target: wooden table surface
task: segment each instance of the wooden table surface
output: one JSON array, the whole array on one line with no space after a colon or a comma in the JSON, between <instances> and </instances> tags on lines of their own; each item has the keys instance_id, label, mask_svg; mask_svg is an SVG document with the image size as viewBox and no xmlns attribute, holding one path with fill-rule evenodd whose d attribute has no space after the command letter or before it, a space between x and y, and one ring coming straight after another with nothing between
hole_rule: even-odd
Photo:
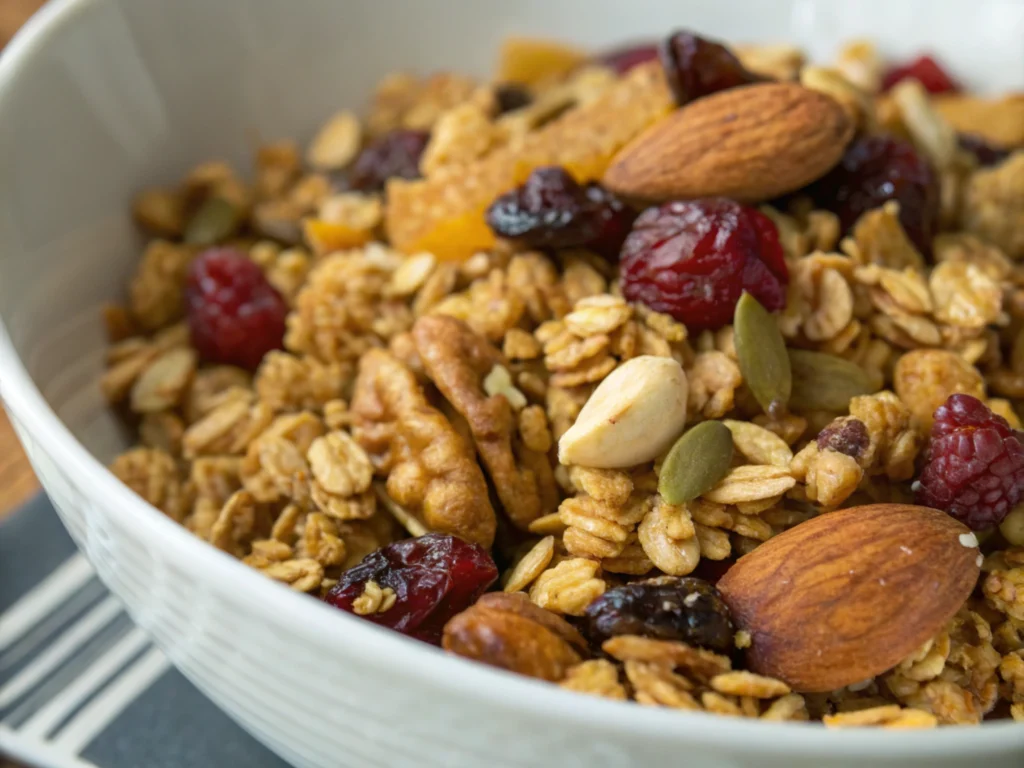
<instances>
[{"instance_id":1,"label":"wooden table surface","mask_svg":"<svg viewBox=\"0 0 1024 768\"><path fill-rule=\"evenodd\" d=\"M37 491L38 484L9 422L5 414L0 409L0 519ZM0 47L1 49L25 20L42 4L42 0L0 0ZM19 768L18 766L4 760L0 754L0 768Z\"/></svg>"},{"instance_id":2,"label":"wooden table surface","mask_svg":"<svg viewBox=\"0 0 1024 768\"><path fill-rule=\"evenodd\" d=\"M5 414L0 411L0 518L31 496L38 488L34 475L23 453ZM0 47L2 47L29 15L41 4L41 0L0 0Z\"/></svg>"}]
</instances>

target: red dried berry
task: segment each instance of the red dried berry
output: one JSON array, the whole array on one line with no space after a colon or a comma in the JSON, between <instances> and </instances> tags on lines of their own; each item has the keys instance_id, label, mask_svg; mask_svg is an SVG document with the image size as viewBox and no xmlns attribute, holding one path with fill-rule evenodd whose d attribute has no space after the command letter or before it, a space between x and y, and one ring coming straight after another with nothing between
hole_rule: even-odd
<instances>
[{"instance_id":1,"label":"red dried berry","mask_svg":"<svg viewBox=\"0 0 1024 768\"><path fill-rule=\"evenodd\" d=\"M649 209L640 215L621 249L620 266L623 294L628 300L642 302L654 310L669 314L693 330L716 329L731 322L736 304L744 290L750 293L769 311L781 310L785 305L788 272L775 225L759 210L722 198L672 202Z\"/></svg>"},{"instance_id":2,"label":"red dried berry","mask_svg":"<svg viewBox=\"0 0 1024 768\"><path fill-rule=\"evenodd\" d=\"M528 248L554 249L580 247L590 248L609 258L614 258L627 234L634 218L632 210L596 182L581 186L560 166L548 166L535 169L522 186L497 198L487 210L486 221L496 235L513 240Z\"/></svg>"},{"instance_id":3,"label":"red dried berry","mask_svg":"<svg viewBox=\"0 0 1024 768\"><path fill-rule=\"evenodd\" d=\"M1004 418L995 414L977 398L963 394L953 394L936 410L924 467L914 487L918 503L945 511L974 530L981 530L999 524L1024 494L1024 446L1021 442L1021 433L1012 429Z\"/></svg>"},{"instance_id":4,"label":"red dried berry","mask_svg":"<svg viewBox=\"0 0 1024 768\"><path fill-rule=\"evenodd\" d=\"M250 370L255 370L266 353L282 347L288 308L280 295L270 284L259 267L241 251L226 248L206 250L191 263L187 276L185 295L187 315L192 344L205 361L238 366Z\"/></svg>"},{"instance_id":5,"label":"red dried berry","mask_svg":"<svg viewBox=\"0 0 1024 768\"><path fill-rule=\"evenodd\" d=\"M447 534L429 534L421 537L394 542L370 554L358 565L345 572L324 598L326 602L342 610L353 612L353 602L364 593L366 582L373 580L381 588L389 587L394 591L396 598L394 605L386 611L362 616L367 620L430 643L439 644L444 624L456 614L471 606L497 578L498 571L488 552L481 546Z\"/></svg>"},{"instance_id":6,"label":"red dried berry","mask_svg":"<svg viewBox=\"0 0 1024 768\"><path fill-rule=\"evenodd\" d=\"M662 42L659 53L669 86L680 106L713 93L740 86L763 81L763 78L747 70L733 53L723 45L686 31L677 31Z\"/></svg>"},{"instance_id":7,"label":"red dried berry","mask_svg":"<svg viewBox=\"0 0 1024 768\"><path fill-rule=\"evenodd\" d=\"M940 195L936 174L926 160L908 143L890 136L866 136L853 141L836 167L809 189L810 194L819 204L837 213L844 231L850 230L863 213L881 206L888 200L896 200L900 206L899 218L905 232L921 253L930 254L932 240L937 231L939 217Z\"/></svg>"},{"instance_id":8,"label":"red dried berry","mask_svg":"<svg viewBox=\"0 0 1024 768\"><path fill-rule=\"evenodd\" d=\"M391 131L364 148L355 161L348 177L348 184L351 189L364 192L382 191L390 178L414 179L421 177L419 166L421 156L426 147L430 137L429 131L403 130Z\"/></svg>"},{"instance_id":9,"label":"red dried berry","mask_svg":"<svg viewBox=\"0 0 1024 768\"><path fill-rule=\"evenodd\" d=\"M657 59L659 55L658 45L651 43L644 43L628 46L623 46L602 54L597 59L599 63L612 69L619 75L624 74L633 68L640 65Z\"/></svg>"},{"instance_id":10,"label":"red dried berry","mask_svg":"<svg viewBox=\"0 0 1024 768\"><path fill-rule=\"evenodd\" d=\"M1011 153L1008 149L990 144L980 135L961 132L958 136L959 147L972 153L981 167L991 167L999 164L1009 157Z\"/></svg>"},{"instance_id":11,"label":"red dried berry","mask_svg":"<svg viewBox=\"0 0 1024 768\"><path fill-rule=\"evenodd\" d=\"M883 77L883 90L888 90L903 80L912 78L918 80L929 93L936 94L959 92L960 87L931 56L923 55L912 61L892 68Z\"/></svg>"},{"instance_id":12,"label":"red dried berry","mask_svg":"<svg viewBox=\"0 0 1024 768\"><path fill-rule=\"evenodd\" d=\"M524 85L509 82L500 84L495 87L494 93L498 114L503 114L520 109L530 104L533 100L530 92Z\"/></svg>"}]
</instances>

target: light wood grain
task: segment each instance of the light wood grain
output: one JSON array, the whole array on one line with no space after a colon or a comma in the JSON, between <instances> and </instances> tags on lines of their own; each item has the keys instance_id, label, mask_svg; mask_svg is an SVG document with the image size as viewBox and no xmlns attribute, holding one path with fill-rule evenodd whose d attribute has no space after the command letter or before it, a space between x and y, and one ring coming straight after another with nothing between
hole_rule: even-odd
<instances>
[{"instance_id":1,"label":"light wood grain","mask_svg":"<svg viewBox=\"0 0 1024 768\"><path fill-rule=\"evenodd\" d=\"M31 496L38 488L36 480L5 413L0 409L0 518ZM0 47L4 46L22 24L41 4L41 0L0 0ZM16 764L6 761L0 754L0 768L20 768Z\"/></svg>"},{"instance_id":2,"label":"light wood grain","mask_svg":"<svg viewBox=\"0 0 1024 768\"><path fill-rule=\"evenodd\" d=\"M5 414L0 410L0 518L9 512L32 495L38 488L35 477ZM33 11L41 5L41 0L0 0L0 46L4 45Z\"/></svg>"}]
</instances>

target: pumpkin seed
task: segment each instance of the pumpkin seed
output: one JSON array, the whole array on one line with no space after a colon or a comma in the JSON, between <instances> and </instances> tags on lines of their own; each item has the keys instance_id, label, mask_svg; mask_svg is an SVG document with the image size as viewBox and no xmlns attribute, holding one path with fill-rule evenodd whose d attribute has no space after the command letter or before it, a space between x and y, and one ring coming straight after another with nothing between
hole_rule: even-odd
<instances>
[{"instance_id":1,"label":"pumpkin seed","mask_svg":"<svg viewBox=\"0 0 1024 768\"><path fill-rule=\"evenodd\" d=\"M811 351L790 349L788 353L793 377L790 405L796 410L805 411L818 410L846 412L853 397L869 394L873 391L866 373L855 363L833 355Z\"/></svg>"},{"instance_id":2,"label":"pumpkin seed","mask_svg":"<svg viewBox=\"0 0 1024 768\"><path fill-rule=\"evenodd\" d=\"M236 231L239 220L238 209L224 198L215 196L207 199L192 216L185 229L184 238L186 243L204 246L213 245L224 240Z\"/></svg>"},{"instance_id":3,"label":"pumpkin seed","mask_svg":"<svg viewBox=\"0 0 1024 768\"><path fill-rule=\"evenodd\" d=\"M715 486L728 473L733 453L733 440L731 431L719 421L705 421L691 428L678 439L665 458L660 469L658 491L669 504L680 504L694 499Z\"/></svg>"},{"instance_id":4,"label":"pumpkin seed","mask_svg":"<svg viewBox=\"0 0 1024 768\"><path fill-rule=\"evenodd\" d=\"M744 292L737 304L734 317L734 337L739 366L745 382L766 413L777 413L785 408L790 398L792 383L792 375L784 341L775 318L749 293Z\"/></svg>"}]
</instances>

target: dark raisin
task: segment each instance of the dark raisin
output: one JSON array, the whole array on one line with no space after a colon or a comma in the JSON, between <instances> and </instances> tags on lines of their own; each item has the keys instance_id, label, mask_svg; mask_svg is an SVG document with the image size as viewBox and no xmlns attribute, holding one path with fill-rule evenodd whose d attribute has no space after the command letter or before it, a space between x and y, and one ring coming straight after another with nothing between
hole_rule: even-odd
<instances>
[{"instance_id":1,"label":"dark raisin","mask_svg":"<svg viewBox=\"0 0 1024 768\"><path fill-rule=\"evenodd\" d=\"M420 177L419 161L430 137L429 132L413 130L395 130L384 135L363 149L353 164L347 180L350 189L365 192L382 191L389 178L415 179Z\"/></svg>"},{"instance_id":2,"label":"dark raisin","mask_svg":"<svg viewBox=\"0 0 1024 768\"><path fill-rule=\"evenodd\" d=\"M960 147L972 153L981 167L989 167L997 165L1004 161L1011 154L1008 149L991 144L983 137L977 134L961 133L958 137Z\"/></svg>"},{"instance_id":3,"label":"dark raisin","mask_svg":"<svg viewBox=\"0 0 1024 768\"><path fill-rule=\"evenodd\" d=\"M677 31L662 42L659 52L662 64L670 87L677 102L680 106L713 93L740 86L762 81L763 78L747 70L730 50L721 44L686 31Z\"/></svg>"},{"instance_id":4,"label":"dark raisin","mask_svg":"<svg viewBox=\"0 0 1024 768\"><path fill-rule=\"evenodd\" d=\"M595 183L580 185L560 166L549 166L535 169L522 186L497 198L487 210L486 219L494 233L529 248L554 249L584 247L592 249L609 258L615 258L634 220L633 211L609 192Z\"/></svg>"},{"instance_id":5,"label":"dark raisin","mask_svg":"<svg viewBox=\"0 0 1024 768\"><path fill-rule=\"evenodd\" d=\"M923 156L908 142L886 135L872 135L855 139L846 150L839 164L824 177L807 189L818 204L837 213L844 232L852 228L864 212L880 207L890 199L900 204L899 220L908 237L922 254L930 255L933 236L937 233L940 208L940 190L936 174Z\"/></svg>"},{"instance_id":6,"label":"dark raisin","mask_svg":"<svg viewBox=\"0 0 1024 768\"><path fill-rule=\"evenodd\" d=\"M324 598L327 603L346 611L353 612L353 602L363 594L367 582L372 580L381 588L389 587L394 591L396 598L394 605L386 611L366 615L362 618L434 644L439 644L444 625L448 620L474 603L498 576L496 565L484 548L450 535L429 534L422 537L395 542L370 554L358 565L345 572Z\"/></svg>"},{"instance_id":7,"label":"dark raisin","mask_svg":"<svg viewBox=\"0 0 1024 768\"><path fill-rule=\"evenodd\" d=\"M498 113L503 114L520 109L532 103L532 96L526 87L517 83L510 82L500 84L495 87L494 95L497 103Z\"/></svg>"},{"instance_id":8,"label":"dark raisin","mask_svg":"<svg viewBox=\"0 0 1024 768\"><path fill-rule=\"evenodd\" d=\"M690 577L664 576L635 582L609 590L590 604L585 611L589 639L596 647L612 636L630 634L665 640L675 640L727 654L733 650L735 629L728 608L715 587L705 581Z\"/></svg>"},{"instance_id":9,"label":"dark raisin","mask_svg":"<svg viewBox=\"0 0 1024 768\"><path fill-rule=\"evenodd\" d=\"M867 429L863 422L855 418L851 418L830 423L817 435L817 444L819 451L832 450L846 455L858 460L871 442Z\"/></svg>"}]
</instances>

